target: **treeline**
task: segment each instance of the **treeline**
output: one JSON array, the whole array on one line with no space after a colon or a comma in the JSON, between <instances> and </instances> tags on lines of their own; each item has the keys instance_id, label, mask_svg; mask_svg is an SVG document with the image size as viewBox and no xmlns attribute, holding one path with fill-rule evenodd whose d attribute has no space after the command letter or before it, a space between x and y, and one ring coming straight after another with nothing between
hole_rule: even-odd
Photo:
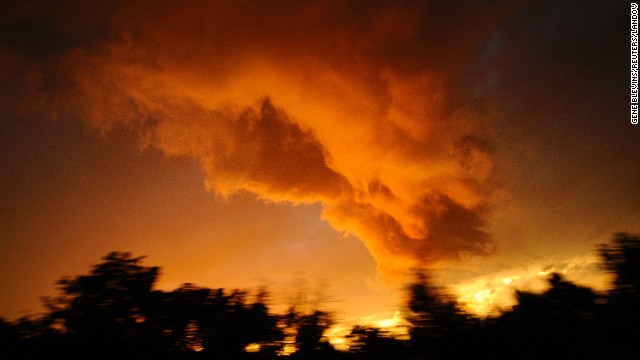
<instances>
[{"instance_id":1,"label":"treeline","mask_svg":"<svg viewBox=\"0 0 640 360\"><path fill-rule=\"evenodd\" d=\"M154 289L160 268L144 266L141 257L132 257L129 253L115 252L109 254L87 274L59 280L59 296L44 299L47 310L43 316L19 319L12 322L0 319L0 358L10 358L28 356L78 356L89 357L122 356L228 359L266 359L287 356L300 359L615 359L640 355L640 236L620 233L597 249L603 269L611 273L614 280L610 290L603 294L573 283L556 273L550 275L548 289L540 293L516 291L517 304L513 308L493 317L481 319L466 312L460 304L422 273L417 273L414 282L408 286L404 313L409 324L408 337L396 337L383 329L367 326L355 326L348 335L349 351L337 351L330 344L325 333L332 324L331 314L320 310L301 312L293 306L284 314L275 314L269 309L268 292L262 291L252 294L238 290L210 289L188 284L169 292Z\"/></svg>"}]
</instances>

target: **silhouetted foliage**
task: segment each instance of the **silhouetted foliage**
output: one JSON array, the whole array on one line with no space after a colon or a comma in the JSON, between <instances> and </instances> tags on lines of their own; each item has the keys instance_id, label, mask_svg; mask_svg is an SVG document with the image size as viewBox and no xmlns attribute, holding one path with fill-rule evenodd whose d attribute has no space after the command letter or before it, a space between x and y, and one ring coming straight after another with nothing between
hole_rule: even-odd
<instances>
[{"instance_id":1,"label":"silhouetted foliage","mask_svg":"<svg viewBox=\"0 0 640 360\"><path fill-rule=\"evenodd\" d=\"M433 355L442 356L447 352L449 356L454 355L462 356L466 347L459 347L457 343L466 341L473 324L471 315L464 311L460 304L442 288L434 284L432 280L422 271L416 271L415 280L407 289L408 293L407 305L408 309L406 316L407 321L411 324L410 333L411 342L414 350L420 353L427 353ZM456 350L452 355L451 350Z\"/></svg>"},{"instance_id":2,"label":"silhouetted foliage","mask_svg":"<svg viewBox=\"0 0 640 360\"><path fill-rule=\"evenodd\" d=\"M594 332L599 309L596 301L597 296L591 289L577 285L563 279L560 274L554 273L548 277L549 288L541 293L534 293L526 291L516 291L517 305L502 315L497 321L495 331L502 336L495 339L497 343L492 344L499 358L512 358L514 351L519 353L518 357L531 359L564 357L575 358L588 358L591 354L589 348L598 338Z\"/></svg>"},{"instance_id":3,"label":"silhouetted foliage","mask_svg":"<svg viewBox=\"0 0 640 360\"><path fill-rule=\"evenodd\" d=\"M195 351L202 347L204 334L203 333L202 327L208 317L208 305L216 300L216 293L209 289L201 288L188 283L173 291L162 294L162 300L156 307L158 327L162 328L164 348L172 352L189 351Z\"/></svg>"},{"instance_id":4,"label":"silhouetted foliage","mask_svg":"<svg viewBox=\"0 0 640 360\"><path fill-rule=\"evenodd\" d=\"M295 343L297 349L294 354L297 357L307 358L322 354L330 353L336 350L329 344L327 337L323 336L325 332L333 323L329 313L321 310L316 310L308 314L304 314L297 312L295 308L291 307L285 317L285 325L291 332L295 333Z\"/></svg>"},{"instance_id":5,"label":"silhouetted foliage","mask_svg":"<svg viewBox=\"0 0 640 360\"><path fill-rule=\"evenodd\" d=\"M370 326L363 326L357 325L352 328L350 333L347 337L350 342L349 351L364 359L383 359L400 358L405 355L407 349L403 341L398 340L386 331L376 327Z\"/></svg>"},{"instance_id":6,"label":"silhouetted foliage","mask_svg":"<svg viewBox=\"0 0 640 360\"><path fill-rule=\"evenodd\" d=\"M603 268L612 274L612 288L603 295L567 280L559 273L549 274L547 289L541 292L515 290L516 306L498 315L481 320L467 313L457 301L423 272L416 272L414 281L406 287L405 317L409 324L409 340L393 337L385 330L370 326L355 326L347 337L350 346L348 352L335 351L325 334L333 323L331 313L315 309L299 312L293 305L286 314L272 314L268 306L268 293L264 289L253 294L240 290L210 289L187 283L172 291L154 290L160 268L141 265L143 259L124 252L111 252L87 274L59 280L59 296L45 299L47 312L41 316L27 316L11 322L0 318L0 357L5 358L59 355L102 356L160 356L230 359L277 358L288 345L297 349L290 357L301 359L452 359L467 358L496 359L587 359L624 358L638 353L637 333L640 293L640 236L618 233L609 243L597 247ZM250 354L244 350L251 344L256 352Z\"/></svg>"},{"instance_id":7,"label":"silhouetted foliage","mask_svg":"<svg viewBox=\"0 0 640 360\"><path fill-rule=\"evenodd\" d=\"M23 333L42 339L45 332L56 333L53 324L57 324L66 342L74 345L65 350L76 353L88 354L98 351L102 353L189 353L200 352L217 356L237 356L244 353L244 348L251 343L264 344L266 350L282 340L282 332L277 326L277 317L270 314L265 303L267 296L266 291L261 291L254 302L249 302L247 293L238 290L227 293L222 289L213 290L186 284L171 292L156 291L152 288L159 274L159 268L142 266L143 257L132 257L129 253L113 252L103 258L103 262L93 267L89 275L61 279L58 283L61 294L57 297L44 299L50 312L37 323L25 320L16 324L15 329L29 328Z\"/></svg>"},{"instance_id":8,"label":"silhouetted foliage","mask_svg":"<svg viewBox=\"0 0 640 360\"><path fill-rule=\"evenodd\" d=\"M21 340L21 336L18 331L16 326L15 326L3 318L0 318L0 357L6 358L7 356L12 355L20 351Z\"/></svg>"},{"instance_id":9,"label":"silhouetted foliage","mask_svg":"<svg viewBox=\"0 0 640 360\"><path fill-rule=\"evenodd\" d=\"M640 325L640 235L633 235L625 233L616 233L610 243L600 245L598 251L602 261L603 268L613 275L613 285L609 291L608 296L606 316L607 320L603 327L606 331L605 336L606 341L621 356L625 353L640 353L640 345L638 341L637 330Z\"/></svg>"},{"instance_id":10,"label":"silhouetted foliage","mask_svg":"<svg viewBox=\"0 0 640 360\"><path fill-rule=\"evenodd\" d=\"M62 295L55 299L49 299L48 307L52 310L50 316L52 321L59 321L68 337L76 338L77 346L74 351L83 352L101 351L105 352L140 351L148 352L157 350L161 334L151 326L154 322L153 313L154 304L160 300L159 293L151 291L159 273L159 267L146 267L141 265L142 257L135 258L125 252L112 252L103 258L103 262L94 266L90 274L71 278L65 278L57 281Z\"/></svg>"},{"instance_id":11,"label":"silhouetted foliage","mask_svg":"<svg viewBox=\"0 0 640 360\"><path fill-rule=\"evenodd\" d=\"M225 301L214 305L213 322L206 327L208 335L204 345L205 349L222 349L225 354L241 354L249 343L263 343L268 346L282 338L281 332L277 327L277 319L268 313L268 309L263 302L257 301L251 304L247 303L246 292L235 291L227 297ZM216 314L216 310L224 310Z\"/></svg>"},{"instance_id":12,"label":"silhouetted foliage","mask_svg":"<svg viewBox=\"0 0 640 360\"><path fill-rule=\"evenodd\" d=\"M610 244L603 244L598 248L599 254L603 262L604 269L614 275L613 287L610 292L611 296L611 300L616 302L620 306L624 307L625 311L630 310L637 312L638 307L640 307L640 236L636 236L625 233L616 233Z\"/></svg>"}]
</instances>

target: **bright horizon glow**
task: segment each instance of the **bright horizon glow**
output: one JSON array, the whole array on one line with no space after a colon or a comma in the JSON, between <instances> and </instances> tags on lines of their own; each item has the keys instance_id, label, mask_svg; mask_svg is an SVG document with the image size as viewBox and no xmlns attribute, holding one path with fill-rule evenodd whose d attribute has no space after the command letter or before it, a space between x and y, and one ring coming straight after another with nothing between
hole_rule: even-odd
<instances>
[{"instance_id":1,"label":"bright horizon glow","mask_svg":"<svg viewBox=\"0 0 640 360\"><path fill-rule=\"evenodd\" d=\"M533 268L525 270L512 269L508 271L495 274L488 274L473 280L465 284L461 284L455 287L454 293L458 294L458 300L466 310L476 315L483 316L497 315L501 310L509 309L515 302L513 295L516 290L540 292L548 287L547 280L550 274L556 272L566 277L567 280L575 282L580 285L592 287L596 291L604 291L611 287L610 276L597 266L601 262L594 254L571 259L557 267L551 267Z\"/></svg>"}]
</instances>

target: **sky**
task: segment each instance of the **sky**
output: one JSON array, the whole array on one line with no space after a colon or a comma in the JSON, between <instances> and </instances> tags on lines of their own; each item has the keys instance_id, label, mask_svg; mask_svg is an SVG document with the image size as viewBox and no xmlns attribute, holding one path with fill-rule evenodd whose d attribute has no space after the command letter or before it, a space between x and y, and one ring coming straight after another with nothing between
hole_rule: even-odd
<instances>
[{"instance_id":1,"label":"sky","mask_svg":"<svg viewBox=\"0 0 640 360\"><path fill-rule=\"evenodd\" d=\"M478 313L509 304L513 289L542 287L544 275L555 270L582 284L604 290L607 278L599 268L594 249L618 231L640 233L640 127L629 122L629 7L627 2L585 1L246 1L103 1L98 4L72 1L3 1L0 12L0 316L11 319L41 311L39 296L55 295L55 281L64 276L84 274L109 251L120 250L146 256L145 264L162 266L159 288L171 290L186 282L209 287L239 288L267 286L278 304L304 303L332 308L340 318L360 321L392 319L402 300L402 289L412 268L423 268Z\"/></svg>"}]
</instances>

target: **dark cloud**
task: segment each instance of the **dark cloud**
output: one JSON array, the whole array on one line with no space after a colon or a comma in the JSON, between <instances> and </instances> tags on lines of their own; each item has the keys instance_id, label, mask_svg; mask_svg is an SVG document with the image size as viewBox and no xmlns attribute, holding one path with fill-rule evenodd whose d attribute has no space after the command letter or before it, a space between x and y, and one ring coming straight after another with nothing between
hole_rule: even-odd
<instances>
[{"instance_id":1,"label":"dark cloud","mask_svg":"<svg viewBox=\"0 0 640 360\"><path fill-rule=\"evenodd\" d=\"M468 75L478 59L502 52L493 32L522 7L495 2L485 3L357 1L257 2L211 1L159 2L138 1L106 4L96 8L75 2L10 4L3 16L0 63L12 71L2 76L2 92L10 95L3 108L77 117L105 131L122 124L138 129L142 146L154 146L169 156L189 155L203 164L211 190L227 195L240 190L254 192L266 201L319 202L325 206L323 216L334 228L360 236L385 272L396 273L419 263L491 253L491 239L483 229L485 216L495 193L494 158L491 129L494 110L479 98L468 101L479 80Z\"/></svg>"},{"instance_id":2,"label":"dark cloud","mask_svg":"<svg viewBox=\"0 0 640 360\"><path fill-rule=\"evenodd\" d=\"M200 114L203 118L191 118L189 126L193 126L198 131L215 128L200 141L194 142L198 135L191 133L189 128L184 129L182 143L175 140L174 128L168 128L168 132L158 131L153 132L157 138L153 140L153 144L159 144L168 151L192 155L201 160L208 174L212 190L227 194L242 188L263 195L268 199L298 202L314 202L337 198L349 193L350 187L345 179L328 167L328 156L322 146L309 131L303 131L298 124L291 122L283 111L275 108L268 99L264 99L259 108L246 108L239 112L226 109ZM163 118L163 124L172 120Z\"/></svg>"},{"instance_id":3,"label":"dark cloud","mask_svg":"<svg viewBox=\"0 0 640 360\"><path fill-rule=\"evenodd\" d=\"M9 0L0 5L0 44L4 47L16 52L32 60L45 61L56 61L56 58L78 49L94 49L109 39L113 40L111 31L111 20L120 2L116 1L102 2L98 4L92 4L76 1L58 1L54 2L40 1L15 1Z\"/></svg>"}]
</instances>

